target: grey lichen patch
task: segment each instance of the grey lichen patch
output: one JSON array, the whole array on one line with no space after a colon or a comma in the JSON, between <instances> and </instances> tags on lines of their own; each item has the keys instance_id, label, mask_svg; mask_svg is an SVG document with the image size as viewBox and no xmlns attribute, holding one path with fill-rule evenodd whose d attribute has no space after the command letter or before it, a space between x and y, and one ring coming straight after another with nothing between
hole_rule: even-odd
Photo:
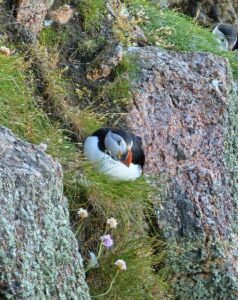
<instances>
[{"instance_id":1,"label":"grey lichen patch","mask_svg":"<svg viewBox=\"0 0 238 300\"><path fill-rule=\"evenodd\" d=\"M234 93L234 86L231 91L231 99L229 103L228 109L227 120L229 126L227 126L226 135L227 138L226 143L226 161L227 167L232 173L232 177L231 181L233 188L234 192L233 193L234 199L236 200L236 204L238 207L238 164L237 160L238 146L238 133L237 135L238 129L238 98L237 94ZM236 226L237 228L237 223Z\"/></svg>"},{"instance_id":2,"label":"grey lichen patch","mask_svg":"<svg viewBox=\"0 0 238 300\"><path fill-rule=\"evenodd\" d=\"M1 247L0 252L0 264L1 268L0 277L0 293L8 299L89 299L88 289L84 279L84 275L82 259L77 250L77 244L73 234L70 229L67 205L67 199L63 196L62 173L61 166L38 147L24 142L18 139L6 128L0 127L0 202L1 207L0 230Z\"/></svg>"},{"instance_id":3,"label":"grey lichen patch","mask_svg":"<svg viewBox=\"0 0 238 300\"><path fill-rule=\"evenodd\" d=\"M172 283L175 290L175 294L181 299L187 300L192 299L237 299L237 277L232 262L232 257L231 252L235 245L228 242L224 242L217 239L212 241L206 246L206 239L196 239L198 240L189 242L189 240L179 241L173 245L169 244L168 249L167 264L169 264L171 268L171 272L174 273Z\"/></svg>"}]
</instances>

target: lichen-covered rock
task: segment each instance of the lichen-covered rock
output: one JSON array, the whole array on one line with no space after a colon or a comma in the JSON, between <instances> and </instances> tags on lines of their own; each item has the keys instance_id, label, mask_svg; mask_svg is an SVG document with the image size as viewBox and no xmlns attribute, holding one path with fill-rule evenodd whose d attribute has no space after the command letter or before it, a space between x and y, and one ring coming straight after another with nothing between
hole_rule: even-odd
<instances>
[{"instance_id":1,"label":"lichen-covered rock","mask_svg":"<svg viewBox=\"0 0 238 300\"><path fill-rule=\"evenodd\" d=\"M16 15L16 17L17 21L21 23L24 27L30 31L33 36L35 36L38 34L42 27L43 21L46 15L48 10L53 4L54 0L18 0L20 1L15 1Z\"/></svg>"},{"instance_id":2,"label":"lichen-covered rock","mask_svg":"<svg viewBox=\"0 0 238 300\"><path fill-rule=\"evenodd\" d=\"M119 63L122 60L123 52L122 46L116 42L107 43L109 44L105 46L105 47L94 60L93 60L88 68L86 76L88 80L96 81L95 80L103 78L108 77L112 71Z\"/></svg>"},{"instance_id":3,"label":"lichen-covered rock","mask_svg":"<svg viewBox=\"0 0 238 300\"><path fill-rule=\"evenodd\" d=\"M84 279L82 259L78 252L76 240L70 228L67 204L67 200L63 195L62 173L61 166L43 151L42 147L38 147L18 139L6 128L0 126L0 205L1 209L0 226L0 295L7 299L89 299L88 289Z\"/></svg>"},{"instance_id":4,"label":"lichen-covered rock","mask_svg":"<svg viewBox=\"0 0 238 300\"><path fill-rule=\"evenodd\" d=\"M237 134L238 118L237 113L238 107L228 61L212 54L204 53L180 53L163 50L153 47L137 48L129 48L129 53L136 57L141 70L137 77L133 82L134 104L127 118L128 126L141 136L146 156L145 172L149 174L159 174L164 184L162 200L155 200L158 218L158 224L161 235L168 245L167 262L173 274L172 283L175 289L176 299L238 299L238 268L237 257L238 253L237 234L238 167L237 162L238 139Z\"/></svg>"}]
</instances>

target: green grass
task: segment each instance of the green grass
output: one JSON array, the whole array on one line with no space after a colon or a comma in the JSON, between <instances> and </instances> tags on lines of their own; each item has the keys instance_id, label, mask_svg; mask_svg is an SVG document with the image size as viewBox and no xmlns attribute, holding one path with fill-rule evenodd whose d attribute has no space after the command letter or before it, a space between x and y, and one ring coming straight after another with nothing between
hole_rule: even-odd
<instances>
[{"instance_id":1,"label":"green grass","mask_svg":"<svg viewBox=\"0 0 238 300\"><path fill-rule=\"evenodd\" d=\"M104 85L103 88L102 95L107 97L113 104L117 104L122 108L129 106L132 102L132 92L131 94L132 85L131 81L136 78L139 71L138 65L134 56L130 55L126 55L116 67L113 72L114 72L114 80L107 85Z\"/></svg>"},{"instance_id":2,"label":"green grass","mask_svg":"<svg viewBox=\"0 0 238 300\"><path fill-rule=\"evenodd\" d=\"M104 0L81 0L83 1L79 1L78 8L83 20L83 25L84 29L86 32L90 32L95 30L99 30L101 26L104 15L106 11L105 2Z\"/></svg>"},{"instance_id":3,"label":"green grass","mask_svg":"<svg viewBox=\"0 0 238 300\"><path fill-rule=\"evenodd\" d=\"M164 282L154 271L151 266L159 261L161 257L153 255L152 250L151 252L153 239L149 238L146 236L135 237L131 236L124 236L123 244L119 242L116 234L114 234L115 246L112 250L108 250L102 258L100 266L98 269L91 270L91 275L89 274L88 280L95 288L91 291L91 295L98 295L104 291L105 292L108 288L109 284L115 275L116 271L115 262L118 259L123 259L127 265L127 270L121 272L117 278L109 295L102 299L163 299L163 290L169 289L169 285ZM100 276L103 281L91 283L91 281Z\"/></svg>"},{"instance_id":4,"label":"green grass","mask_svg":"<svg viewBox=\"0 0 238 300\"><path fill-rule=\"evenodd\" d=\"M146 0L125 0L125 2L132 13L138 17L138 13L140 12L140 24L144 31L149 43L183 51L208 51L217 49L217 43L213 35L207 30L198 25L195 20L187 16L172 10L161 10L158 5L152 3Z\"/></svg>"},{"instance_id":5,"label":"green grass","mask_svg":"<svg viewBox=\"0 0 238 300\"><path fill-rule=\"evenodd\" d=\"M174 11L166 11L158 10L151 6L149 6L147 10L150 20L143 25L143 27L150 43L156 43L158 38L162 45L162 46L171 45L170 47L177 50L186 51L209 51L217 49L217 43L215 39L213 34L207 30L201 27L191 18Z\"/></svg>"},{"instance_id":6,"label":"green grass","mask_svg":"<svg viewBox=\"0 0 238 300\"><path fill-rule=\"evenodd\" d=\"M79 103L90 96L90 91L85 88L81 90L75 88L72 81L64 75L64 71L58 67L59 57L58 48L51 48L48 44L44 45L39 44L36 48L31 50L32 58L34 62L34 67L37 71L35 73L39 74L44 86L43 91L43 96L48 99L44 103L45 110L50 114L52 118L59 120L62 126L66 128L82 138L90 134L94 131L103 126L105 120L104 116L94 111L88 107L80 109L79 106L70 105L72 96L73 99L78 98Z\"/></svg>"},{"instance_id":7,"label":"green grass","mask_svg":"<svg viewBox=\"0 0 238 300\"><path fill-rule=\"evenodd\" d=\"M144 218L152 212L152 204L150 200L155 191L148 185L143 177L134 181L116 181L94 171L91 164L85 162L83 167L85 176L81 178L81 200L85 199L84 204L84 208L88 208L90 214L82 231L87 237L85 244L86 252L91 251L97 254L100 237L105 234L106 222L107 218L112 217L116 218L119 224L117 229L106 230L112 234L115 246L110 250L106 250L100 261L100 265L99 269L92 269L87 273L88 282L90 285L92 295L97 295L107 290L116 272L116 268L114 264L117 259L125 259L128 268L127 271L120 273L110 293L105 299L145 299L155 299L160 295L165 294L169 289L169 285L166 281L168 276L162 277L166 274L161 269L162 276L158 276L152 269L152 265L160 263L163 259L162 255L159 256L152 253L156 243L160 247L160 242L153 237L148 237L148 226ZM90 229L90 223L97 227L97 231Z\"/></svg>"},{"instance_id":8,"label":"green grass","mask_svg":"<svg viewBox=\"0 0 238 300\"><path fill-rule=\"evenodd\" d=\"M124 0L128 8L134 16L141 20L139 22L150 44L170 49L181 51L195 51L210 52L228 59L231 65L233 73L235 79L238 79L238 56L237 51L222 51L219 47L214 35L207 29L200 26L194 19L172 10L163 10L159 9L159 6L147 0ZM138 17L139 11L142 16Z\"/></svg>"},{"instance_id":9,"label":"green grass","mask_svg":"<svg viewBox=\"0 0 238 300\"><path fill-rule=\"evenodd\" d=\"M88 35L83 38L78 43L77 51L82 59L87 61L88 59L89 61L93 59L95 53L104 46L106 42L106 38L103 36L99 35L93 36Z\"/></svg>"},{"instance_id":10,"label":"green grass","mask_svg":"<svg viewBox=\"0 0 238 300\"><path fill-rule=\"evenodd\" d=\"M154 193L159 191L153 189L145 180L143 177L134 181L116 181L94 170L93 165L85 161L80 164L84 174L77 178L72 178L73 182L68 186L66 186L67 194L74 194L74 202L71 201L71 209L75 223L75 231L78 231L79 238L84 237L84 243L80 251L84 254L86 267L89 263L88 256L89 251L97 254L99 250L100 237L106 233L110 233L113 237L114 243L112 250L105 250L99 261L99 268L88 270L86 278L90 287L91 295L98 295L105 292L108 288L116 272L116 268L114 264L117 259L124 259L127 264L127 270L119 274L111 291L105 299L156 299L166 295L169 297L170 287L167 281L168 275L168 271L161 266L159 275L153 271L152 266L163 263L165 252L163 246L158 237L148 235L149 229L145 219L148 219L153 210L151 200ZM87 209L89 213L89 217L82 222L77 219L77 211L80 206ZM118 228L111 230L106 228L106 220L111 217L116 218L118 222ZM155 245L157 249L161 249L160 255L153 253Z\"/></svg>"},{"instance_id":11,"label":"green grass","mask_svg":"<svg viewBox=\"0 0 238 300\"><path fill-rule=\"evenodd\" d=\"M143 215L144 209L148 208L148 194L152 191L148 184L141 178L134 181L121 181L113 180L109 177L95 171L93 167L90 163L84 162L83 165L85 179L91 184L82 187L90 202L105 218L111 214L115 217L120 219L126 227L132 223L137 225L138 230L142 227L144 215Z\"/></svg>"},{"instance_id":12,"label":"green grass","mask_svg":"<svg viewBox=\"0 0 238 300\"><path fill-rule=\"evenodd\" d=\"M47 27L43 28L40 34L39 39L40 44L45 45L47 45L48 48L59 47L63 44L67 42L68 38L67 31L63 28L62 28L59 30L52 26Z\"/></svg>"},{"instance_id":13,"label":"green grass","mask_svg":"<svg viewBox=\"0 0 238 300\"><path fill-rule=\"evenodd\" d=\"M33 89L26 84L26 79L24 72L26 71L27 65L23 58L19 56L7 57L0 54L0 104L1 108L0 119L1 124L11 129L19 136L33 143L39 144L40 143L44 143L48 144L48 152L52 154L53 156L62 158L63 162L65 157L71 156L71 152L74 147L72 144L68 143L67 138L65 138L57 124L52 124L45 114L38 108L35 99L34 101ZM28 83L32 78L31 74L28 74Z\"/></svg>"},{"instance_id":14,"label":"green grass","mask_svg":"<svg viewBox=\"0 0 238 300\"><path fill-rule=\"evenodd\" d=\"M118 104L122 106L125 105L129 105L131 102L132 104L132 96L130 91L131 85L129 81L129 79L123 78L122 79L119 75L112 83L107 86L107 90L106 91L107 95L111 100L114 104Z\"/></svg>"}]
</instances>

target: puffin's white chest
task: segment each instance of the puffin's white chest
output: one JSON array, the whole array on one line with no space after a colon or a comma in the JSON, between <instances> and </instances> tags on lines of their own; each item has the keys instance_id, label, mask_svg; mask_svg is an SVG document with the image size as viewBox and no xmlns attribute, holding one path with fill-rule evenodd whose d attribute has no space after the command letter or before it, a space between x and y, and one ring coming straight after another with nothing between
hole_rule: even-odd
<instances>
[{"instance_id":1,"label":"puffin's white chest","mask_svg":"<svg viewBox=\"0 0 238 300\"><path fill-rule=\"evenodd\" d=\"M101 151L98 147L98 137L94 136L89 136L86 140L84 144L84 154L88 159L90 161L95 162L96 166L99 170L99 171L112 177L116 179L123 180L133 180L137 178L141 175L142 171L142 169L140 165L136 165L132 163L131 163L129 167L128 167L119 161L117 161L113 159L107 154Z\"/></svg>"}]
</instances>

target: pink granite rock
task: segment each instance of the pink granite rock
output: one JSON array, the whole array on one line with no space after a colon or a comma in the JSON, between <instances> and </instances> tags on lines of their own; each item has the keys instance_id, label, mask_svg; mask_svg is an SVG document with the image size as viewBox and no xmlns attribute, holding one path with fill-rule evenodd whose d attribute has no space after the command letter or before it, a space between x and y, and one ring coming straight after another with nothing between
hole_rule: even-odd
<instances>
[{"instance_id":1,"label":"pink granite rock","mask_svg":"<svg viewBox=\"0 0 238 300\"><path fill-rule=\"evenodd\" d=\"M234 226L237 218L236 190L237 170L237 154L234 155L238 145L236 131L237 117L235 117L235 108L230 108L235 99L231 74L228 61L223 58L207 53L180 53L162 50L154 47L137 48L129 48L128 53L135 56L140 67L140 71L133 83L134 104L127 118L127 124L134 132L142 137L146 160L144 172L148 174L158 174L163 182L163 193L162 200L155 198L155 205L158 217L157 221L158 229L163 239L169 244L176 246L173 251L169 250L168 263L174 273L173 282L177 292L177 299L226 299L218 298L220 286L229 281L225 290L229 289L227 299L233 299L232 295L237 292L237 285L238 266L236 261L237 243L237 231ZM196 298L198 293L202 294L201 298ZM213 290L208 290L211 285Z\"/></svg>"},{"instance_id":2,"label":"pink granite rock","mask_svg":"<svg viewBox=\"0 0 238 300\"><path fill-rule=\"evenodd\" d=\"M16 1L16 17L17 21L23 24L32 34L36 36L39 32L41 30L43 21L49 8L53 5L54 0L19 0L21 1Z\"/></svg>"}]
</instances>

